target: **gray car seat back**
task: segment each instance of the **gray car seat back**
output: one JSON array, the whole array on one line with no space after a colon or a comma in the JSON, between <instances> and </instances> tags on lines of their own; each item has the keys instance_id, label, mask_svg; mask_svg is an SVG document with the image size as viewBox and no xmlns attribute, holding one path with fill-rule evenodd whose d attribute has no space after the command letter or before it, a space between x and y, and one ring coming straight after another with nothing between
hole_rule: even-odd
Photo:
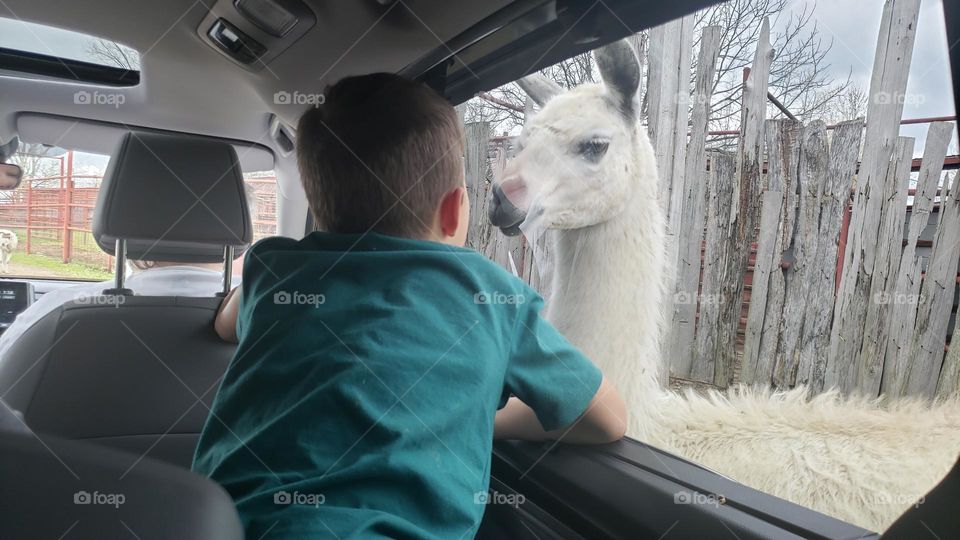
<instances>
[{"instance_id":1,"label":"gray car seat back","mask_svg":"<svg viewBox=\"0 0 960 540\"><path fill-rule=\"evenodd\" d=\"M12 345L0 367L0 391L9 407L21 413L26 424L33 430L72 439L85 439L189 467L195 445L235 346L219 340L212 326L219 298L157 297L128 296L121 307L70 302L47 314Z\"/></svg>"},{"instance_id":2,"label":"gray car seat back","mask_svg":"<svg viewBox=\"0 0 960 540\"><path fill-rule=\"evenodd\" d=\"M0 506L3 512L0 536L11 539L42 538L89 539L122 538L205 540L243 540L243 530L232 500L224 490L213 482L183 469L146 458L89 444L30 434L0 432Z\"/></svg>"},{"instance_id":3,"label":"gray car seat back","mask_svg":"<svg viewBox=\"0 0 960 540\"><path fill-rule=\"evenodd\" d=\"M21 412L27 425L36 432L53 434L70 439L85 439L188 466L221 377L232 357L235 347L220 340L212 328L220 298L150 297L141 297L123 287L122 278L112 291L124 296L103 296L67 303L40 319L8 349L0 365L0 393L11 407ZM99 195L93 227L98 243L108 252L125 242L128 256L138 259L178 262L224 262L224 255L247 246L253 237L243 181L233 147L227 143L194 136L131 132L123 139L111 162Z\"/></svg>"},{"instance_id":4,"label":"gray car seat back","mask_svg":"<svg viewBox=\"0 0 960 540\"><path fill-rule=\"evenodd\" d=\"M224 246L231 246L237 254L247 247L253 239L252 222L248 208L242 173L235 149L229 143L196 136L133 132L124 137L109 164L100 189L92 221L93 236L104 251L114 255L117 238L126 239L127 258L155 261L204 262L223 262Z\"/></svg>"}]
</instances>

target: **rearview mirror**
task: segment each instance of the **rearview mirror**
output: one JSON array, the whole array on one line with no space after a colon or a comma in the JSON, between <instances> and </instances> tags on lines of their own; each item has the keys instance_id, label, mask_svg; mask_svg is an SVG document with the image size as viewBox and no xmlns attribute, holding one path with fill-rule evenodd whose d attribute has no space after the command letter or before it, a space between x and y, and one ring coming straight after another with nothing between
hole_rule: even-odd
<instances>
[{"instance_id":1,"label":"rearview mirror","mask_svg":"<svg viewBox=\"0 0 960 540\"><path fill-rule=\"evenodd\" d=\"M22 168L14 164L0 163L0 190L12 190L17 188L20 184L22 177Z\"/></svg>"}]
</instances>

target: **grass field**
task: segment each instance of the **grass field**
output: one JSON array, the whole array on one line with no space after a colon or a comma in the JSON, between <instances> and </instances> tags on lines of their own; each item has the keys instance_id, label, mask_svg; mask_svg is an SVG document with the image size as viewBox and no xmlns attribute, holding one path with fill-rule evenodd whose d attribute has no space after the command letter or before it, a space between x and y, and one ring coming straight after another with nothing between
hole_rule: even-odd
<instances>
[{"instance_id":1,"label":"grass field","mask_svg":"<svg viewBox=\"0 0 960 540\"><path fill-rule=\"evenodd\" d=\"M63 263L59 256L48 255L43 253L56 253L60 251L61 245L60 240L34 235L31 240L33 254L25 254L25 229L12 228L19 238L20 244L17 250L12 254L10 276L37 277L72 279L104 280L112 278L112 272L103 268L99 267L76 260L70 263ZM73 258L78 259L84 255L98 257L104 253L93 243L92 236L88 233L74 233Z\"/></svg>"},{"instance_id":2,"label":"grass field","mask_svg":"<svg viewBox=\"0 0 960 540\"><path fill-rule=\"evenodd\" d=\"M19 251L13 253L10 266L10 276L59 278L66 279L101 280L106 280L112 277L113 273L78 262L63 263L60 259L40 254L27 254Z\"/></svg>"}]
</instances>

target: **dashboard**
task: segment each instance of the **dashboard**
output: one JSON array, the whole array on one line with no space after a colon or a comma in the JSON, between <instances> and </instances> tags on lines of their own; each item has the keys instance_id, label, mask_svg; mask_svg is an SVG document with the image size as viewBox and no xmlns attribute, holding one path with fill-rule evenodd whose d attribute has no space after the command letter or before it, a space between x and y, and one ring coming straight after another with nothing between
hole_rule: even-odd
<instances>
[{"instance_id":1,"label":"dashboard","mask_svg":"<svg viewBox=\"0 0 960 540\"><path fill-rule=\"evenodd\" d=\"M35 297L34 287L32 283L24 281L16 281L2 280L0 283L0 332L5 331L13 322L18 314L25 310L34 301Z\"/></svg>"}]
</instances>

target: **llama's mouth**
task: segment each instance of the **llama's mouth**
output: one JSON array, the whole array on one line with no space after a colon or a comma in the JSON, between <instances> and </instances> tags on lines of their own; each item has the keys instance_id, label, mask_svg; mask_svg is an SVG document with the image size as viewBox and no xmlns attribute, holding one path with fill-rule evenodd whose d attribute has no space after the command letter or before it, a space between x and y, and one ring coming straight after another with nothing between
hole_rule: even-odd
<instances>
[{"instance_id":1,"label":"llama's mouth","mask_svg":"<svg viewBox=\"0 0 960 540\"><path fill-rule=\"evenodd\" d=\"M506 227L499 227L502 233L507 236L512 237L519 235L521 232L520 223L512 226Z\"/></svg>"},{"instance_id":2,"label":"llama's mouth","mask_svg":"<svg viewBox=\"0 0 960 540\"><path fill-rule=\"evenodd\" d=\"M520 225L524 222L526 216L526 212L516 207L504 193L500 185L495 185L491 191L490 199L488 209L488 218L491 224L500 228L503 233L508 236L515 236L521 233Z\"/></svg>"}]
</instances>

